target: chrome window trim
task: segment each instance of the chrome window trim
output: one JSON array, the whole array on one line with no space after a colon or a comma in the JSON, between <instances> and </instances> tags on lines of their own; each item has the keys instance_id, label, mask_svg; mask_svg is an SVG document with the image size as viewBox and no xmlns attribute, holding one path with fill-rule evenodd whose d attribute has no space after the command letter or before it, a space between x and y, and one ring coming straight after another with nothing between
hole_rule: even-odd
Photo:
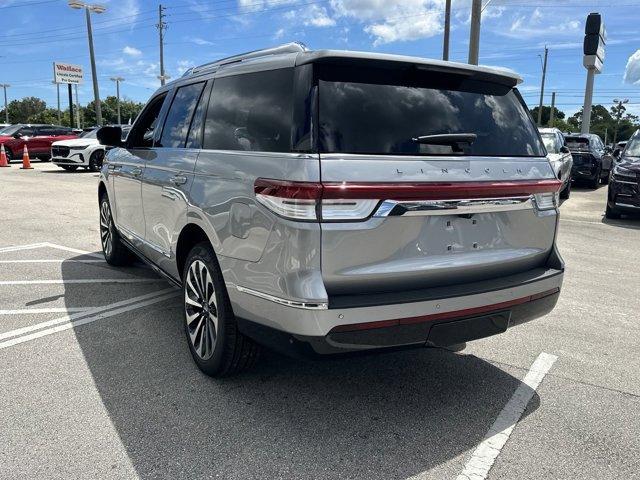
<instances>
[{"instance_id":1,"label":"chrome window trim","mask_svg":"<svg viewBox=\"0 0 640 480\"><path fill-rule=\"evenodd\" d=\"M290 300L279 297L241 286L236 284L237 291L251 295L260 298L271 301L275 303L295 308L310 310L328 310L328 303L307 302Z\"/></svg>"},{"instance_id":2,"label":"chrome window trim","mask_svg":"<svg viewBox=\"0 0 640 480\"><path fill-rule=\"evenodd\" d=\"M532 196L521 196L519 197L472 199L432 200L418 201L407 201L387 200L383 201L372 217L405 216L463 215L481 213L487 213L534 209Z\"/></svg>"}]
</instances>

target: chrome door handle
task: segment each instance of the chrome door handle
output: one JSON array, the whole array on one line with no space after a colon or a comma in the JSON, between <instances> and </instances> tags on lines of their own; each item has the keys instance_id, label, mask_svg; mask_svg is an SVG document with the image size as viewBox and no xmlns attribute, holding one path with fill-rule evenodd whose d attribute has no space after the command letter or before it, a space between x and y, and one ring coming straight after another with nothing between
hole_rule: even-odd
<instances>
[{"instance_id":1,"label":"chrome door handle","mask_svg":"<svg viewBox=\"0 0 640 480\"><path fill-rule=\"evenodd\" d=\"M131 175L135 176L139 176L142 172L142 169L137 167L131 170Z\"/></svg>"},{"instance_id":2,"label":"chrome door handle","mask_svg":"<svg viewBox=\"0 0 640 480\"><path fill-rule=\"evenodd\" d=\"M187 177L183 175L179 174L172 177L168 180L175 185L182 185L186 183L187 181Z\"/></svg>"}]
</instances>

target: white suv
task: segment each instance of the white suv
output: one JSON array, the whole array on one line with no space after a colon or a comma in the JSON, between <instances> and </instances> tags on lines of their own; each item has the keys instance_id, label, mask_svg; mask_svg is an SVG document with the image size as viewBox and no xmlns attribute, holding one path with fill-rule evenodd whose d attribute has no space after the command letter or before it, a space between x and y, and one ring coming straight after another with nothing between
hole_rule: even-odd
<instances>
[{"instance_id":1,"label":"white suv","mask_svg":"<svg viewBox=\"0 0 640 480\"><path fill-rule=\"evenodd\" d=\"M75 171L79 167L83 167L88 170L96 172L100 171L105 153L105 147L98 142L96 135L98 129L93 129L82 134L79 138L64 140L52 143L51 150L51 158L53 163L68 171ZM124 139L130 130L130 126L122 126L122 134Z\"/></svg>"}]
</instances>

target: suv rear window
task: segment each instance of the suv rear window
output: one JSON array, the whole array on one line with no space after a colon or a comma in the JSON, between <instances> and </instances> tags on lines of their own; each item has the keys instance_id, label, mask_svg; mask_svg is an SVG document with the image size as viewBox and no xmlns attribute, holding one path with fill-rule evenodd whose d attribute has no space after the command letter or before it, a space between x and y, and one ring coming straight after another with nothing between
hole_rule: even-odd
<instances>
[{"instance_id":1,"label":"suv rear window","mask_svg":"<svg viewBox=\"0 0 640 480\"><path fill-rule=\"evenodd\" d=\"M566 144L569 149L574 150L585 150L589 149L589 138L573 137L566 137Z\"/></svg>"},{"instance_id":2,"label":"suv rear window","mask_svg":"<svg viewBox=\"0 0 640 480\"><path fill-rule=\"evenodd\" d=\"M522 100L514 89L499 84L471 79L463 75L423 71L412 68L390 70L353 68L322 65L319 72L319 127L318 140L320 152L328 153L394 154L399 155L449 155L453 153L452 146L417 143L411 139L421 136L441 134L474 134L478 137L464 149L464 155L503 156L545 156L545 151L536 128Z\"/></svg>"}]
</instances>

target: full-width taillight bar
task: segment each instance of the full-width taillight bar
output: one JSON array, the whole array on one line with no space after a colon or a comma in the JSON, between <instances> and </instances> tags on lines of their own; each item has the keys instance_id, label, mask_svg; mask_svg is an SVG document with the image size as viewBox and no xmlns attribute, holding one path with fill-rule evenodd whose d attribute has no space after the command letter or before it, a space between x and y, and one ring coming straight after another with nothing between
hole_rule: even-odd
<instances>
[{"instance_id":1,"label":"full-width taillight bar","mask_svg":"<svg viewBox=\"0 0 640 480\"><path fill-rule=\"evenodd\" d=\"M546 197L554 197L562 185L561 181L554 179L511 181L393 183L367 182L299 182L259 178L255 181L254 190L258 201L280 215L297 220L319 220L326 221L363 219L369 217L379 202L389 199L402 201L407 200L430 200L471 199L517 197L535 195L539 205L543 205L547 208L555 208L555 202L543 203Z\"/></svg>"}]
</instances>

